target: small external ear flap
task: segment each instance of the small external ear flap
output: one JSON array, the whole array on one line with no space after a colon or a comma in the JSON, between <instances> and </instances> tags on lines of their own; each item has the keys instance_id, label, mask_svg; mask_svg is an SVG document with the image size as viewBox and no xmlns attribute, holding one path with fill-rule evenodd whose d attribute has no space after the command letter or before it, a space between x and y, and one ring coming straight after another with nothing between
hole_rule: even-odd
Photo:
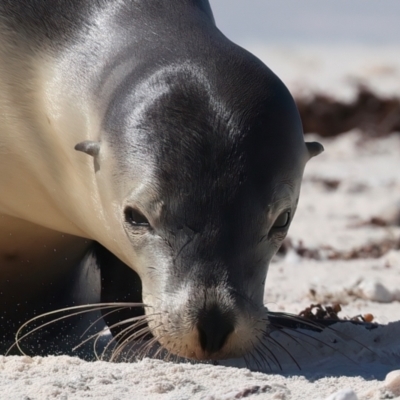
<instances>
[{"instance_id":1,"label":"small external ear flap","mask_svg":"<svg viewBox=\"0 0 400 400\"><path fill-rule=\"evenodd\" d=\"M319 143L317 142L306 142L306 144L310 158L314 157L318 155L324 151L324 147Z\"/></svg>"},{"instance_id":2,"label":"small external ear flap","mask_svg":"<svg viewBox=\"0 0 400 400\"><path fill-rule=\"evenodd\" d=\"M99 154L100 150L100 144L99 142L87 140L79 143L74 146L75 150L83 152L94 157L95 157Z\"/></svg>"}]
</instances>

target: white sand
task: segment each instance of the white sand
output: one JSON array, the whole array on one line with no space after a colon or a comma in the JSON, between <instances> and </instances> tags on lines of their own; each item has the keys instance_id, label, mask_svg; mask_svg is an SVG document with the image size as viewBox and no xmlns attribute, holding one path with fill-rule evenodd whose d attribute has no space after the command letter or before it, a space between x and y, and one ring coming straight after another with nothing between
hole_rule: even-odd
<instances>
[{"instance_id":1,"label":"white sand","mask_svg":"<svg viewBox=\"0 0 400 400\"><path fill-rule=\"evenodd\" d=\"M384 383L386 373L400 368L400 321L400 292L400 251L392 251L378 259L334 260L313 260L299 257L293 250L286 257L271 264L265 295L265 304L273 311L298 312L313 302L338 301L343 304L342 316L372 313L378 323L393 323L381 328L370 330L358 326L335 325L336 341L332 342L333 332L328 330L321 333L304 332L316 337L326 344L311 339L301 334L297 336L300 345L283 334L275 336L302 366L300 371L284 351L273 349L281 363L283 374L270 359L272 373L268 373L269 367L264 364L264 373L252 372L245 368L242 360L227 363L243 367L237 368L207 365L177 364L148 359L132 364L90 363L68 357L0 357L0 399L152 399L326 399L336 392L335 400L374 399L391 398L395 395L400 396L400 375L394 376L394 383ZM307 248L318 249L329 245L338 251L346 251L387 238L400 238L400 228L361 225L371 217L390 217L400 202L400 135L393 136L377 141L365 141L357 131L335 139L322 141L326 149L324 154L311 161L307 167L299 207L289 235L295 245L300 239ZM283 61L293 59L293 67L272 68L279 72L294 90L302 87L323 88L334 93L335 89L328 76L336 83L337 95L346 97L351 90L345 87L346 77L359 73L364 80L372 76L373 86L382 92L388 92L388 81L397 75L395 86L399 83L400 60L393 52L382 49L373 64L363 49L356 49L348 54L364 54L366 73L362 75L363 67L357 73L356 60L349 63L349 70L342 64L318 74L318 65L328 65L328 53L312 53L308 47L302 54L299 48L294 55L278 48L275 59L279 59L279 54L284 54ZM321 182L325 179L340 180L337 190L327 190ZM366 67L382 66L380 78L376 78ZM268 53L271 59L271 50L259 49L260 57ZM328 256L330 252L324 251L321 256ZM310 289L314 289L315 297L311 296ZM315 72L309 74L307 65Z\"/></svg>"}]
</instances>

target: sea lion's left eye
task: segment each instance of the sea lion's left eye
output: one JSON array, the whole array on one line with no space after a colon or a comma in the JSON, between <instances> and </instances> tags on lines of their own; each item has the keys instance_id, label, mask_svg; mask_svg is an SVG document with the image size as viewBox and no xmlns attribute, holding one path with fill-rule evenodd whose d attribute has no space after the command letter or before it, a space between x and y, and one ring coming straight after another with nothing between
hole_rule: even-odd
<instances>
[{"instance_id":1,"label":"sea lion's left eye","mask_svg":"<svg viewBox=\"0 0 400 400\"><path fill-rule=\"evenodd\" d=\"M272 227L274 229L279 229L286 228L288 225L290 221L290 212L288 211L286 211L281 214L278 217L275 221Z\"/></svg>"},{"instance_id":2,"label":"sea lion's left eye","mask_svg":"<svg viewBox=\"0 0 400 400\"><path fill-rule=\"evenodd\" d=\"M127 207L124 211L126 221L132 225L137 226L145 227L149 227L150 226L149 222L145 216L139 211L136 209L131 207Z\"/></svg>"}]
</instances>

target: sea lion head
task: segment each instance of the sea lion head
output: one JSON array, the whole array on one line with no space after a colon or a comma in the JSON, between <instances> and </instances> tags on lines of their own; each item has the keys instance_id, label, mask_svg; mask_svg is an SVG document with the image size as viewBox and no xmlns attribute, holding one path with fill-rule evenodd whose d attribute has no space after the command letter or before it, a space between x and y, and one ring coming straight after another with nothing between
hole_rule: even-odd
<instances>
[{"instance_id":1,"label":"sea lion head","mask_svg":"<svg viewBox=\"0 0 400 400\"><path fill-rule=\"evenodd\" d=\"M141 277L148 324L152 333L165 348L174 354L195 359L217 359L238 357L252 350L268 329L266 310L263 304L264 288L269 262L280 246L288 231L296 210L304 168L307 161L322 150L322 146L316 143L306 145L298 112L292 97L282 82L263 64L254 57L247 55L239 60L232 58L225 63L206 68L202 63L187 62L158 67L139 79L130 75L115 92L107 110L100 143L86 142L77 147L94 156L100 189L105 199L102 204L113 204L107 215L112 219L116 237L124 237L125 260Z\"/></svg>"}]
</instances>

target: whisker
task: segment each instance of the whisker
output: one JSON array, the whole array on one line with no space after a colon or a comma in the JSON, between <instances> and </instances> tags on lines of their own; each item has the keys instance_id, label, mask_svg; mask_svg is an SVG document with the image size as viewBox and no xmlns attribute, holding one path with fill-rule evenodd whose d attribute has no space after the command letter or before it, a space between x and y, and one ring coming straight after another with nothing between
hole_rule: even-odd
<instances>
[{"instance_id":1,"label":"whisker","mask_svg":"<svg viewBox=\"0 0 400 400\"><path fill-rule=\"evenodd\" d=\"M134 325L129 326L123 329L117 334L112 337L112 338L104 348L100 357L101 360L103 360L105 355L109 348L111 344L115 343L117 346L118 338L122 337L123 338L125 334L129 334L132 330L136 329L141 326L148 323L148 316L140 316L127 319L128 320L121 321L110 326L109 329L112 329L121 325L129 323L134 322ZM97 343L97 338L94 344L95 346ZM115 348L111 352L113 355Z\"/></svg>"},{"instance_id":2,"label":"whisker","mask_svg":"<svg viewBox=\"0 0 400 400\"><path fill-rule=\"evenodd\" d=\"M287 328L294 328L292 327L286 327L282 322L286 320L290 320L299 323L300 325L304 325L314 329L318 331L323 331L326 327L319 323L315 321L309 320L306 319L293 314L287 313L279 313L273 312L275 313L269 313L268 316L268 320L272 327L273 326L281 326ZM277 317L278 317L282 319L283 321L279 322L273 320Z\"/></svg>"},{"instance_id":3,"label":"whisker","mask_svg":"<svg viewBox=\"0 0 400 400\"><path fill-rule=\"evenodd\" d=\"M135 332L130 335L126 336L126 338L122 343L118 343L116 348L113 349L111 353L111 357L109 361L115 361L124 351L129 344L132 347L128 350L131 351L134 346L142 341L144 336L150 331L149 327L145 325L145 327L140 329L140 330ZM136 326L127 331L126 334L127 334L137 328Z\"/></svg>"},{"instance_id":4,"label":"whisker","mask_svg":"<svg viewBox=\"0 0 400 400\"><path fill-rule=\"evenodd\" d=\"M301 368L299 364L292 354L283 346L276 340L270 336L268 335L265 337L274 345L282 349L292 360L295 363L299 370L301 370Z\"/></svg>"},{"instance_id":5,"label":"whisker","mask_svg":"<svg viewBox=\"0 0 400 400\"><path fill-rule=\"evenodd\" d=\"M154 337L147 342L140 350L137 355L137 358L140 359L145 358L147 351L149 354L152 347L153 346L159 342L157 337Z\"/></svg>"},{"instance_id":6,"label":"whisker","mask_svg":"<svg viewBox=\"0 0 400 400\"><path fill-rule=\"evenodd\" d=\"M163 346L160 346L158 350L157 348L156 354L155 352L154 356L156 359L160 354L161 353L166 350ZM158 337L158 339L160 340L164 337L162 336Z\"/></svg>"},{"instance_id":7,"label":"whisker","mask_svg":"<svg viewBox=\"0 0 400 400\"><path fill-rule=\"evenodd\" d=\"M309 320L303 317L288 313L277 313L276 312L268 314L273 317L277 316L281 318L291 320L303 325L309 326L309 327L319 331L328 330L334 332L337 337L344 340L350 340L358 344L364 348L374 353L375 352L371 349L347 334L340 331L330 326L325 325L320 322ZM290 329L290 327L287 327L281 323L280 325L276 324L273 320L269 320L272 326L279 326L282 328L286 328Z\"/></svg>"},{"instance_id":8,"label":"whisker","mask_svg":"<svg viewBox=\"0 0 400 400\"><path fill-rule=\"evenodd\" d=\"M97 333L93 334L74 347L72 349L73 352L94 338L101 337L102 334L110 330L108 326L107 326L100 331L101 332L95 332ZM89 326L81 336L81 338L87 333L94 324L100 320L102 319L100 318L97 320ZM114 312L117 312L124 309L125 308L118 308L118 309L111 311L110 312L105 314L104 316L108 315Z\"/></svg>"},{"instance_id":9,"label":"whisker","mask_svg":"<svg viewBox=\"0 0 400 400\"><path fill-rule=\"evenodd\" d=\"M261 339L258 344L258 345L263 347L270 355L271 356L266 356L277 365L280 370L282 371L282 367L279 361L275 355L272 351L272 350L267 347L262 341ZM269 366L269 363L268 364Z\"/></svg>"},{"instance_id":10,"label":"whisker","mask_svg":"<svg viewBox=\"0 0 400 400\"><path fill-rule=\"evenodd\" d=\"M114 313L125 309L127 307L120 307L116 309L108 312L104 314L97 319L92 323L90 325L83 333L81 336L81 337L85 336L86 333L97 323L101 320L105 318L105 317L110 315Z\"/></svg>"},{"instance_id":11,"label":"whisker","mask_svg":"<svg viewBox=\"0 0 400 400\"><path fill-rule=\"evenodd\" d=\"M261 361L263 361L267 364L269 369L272 370L271 365L268 360L268 359L262 352L258 346L254 346L254 350L256 351L258 355L261 359Z\"/></svg>"},{"instance_id":12,"label":"whisker","mask_svg":"<svg viewBox=\"0 0 400 400\"><path fill-rule=\"evenodd\" d=\"M168 352L166 356L164 357L164 361L166 362L170 362L172 354L171 350L168 350Z\"/></svg>"},{"instance_id":13,"label":"whisker","mask_svg":"<svg viewBox=\"0 0 400 400\"><path fill-rule=\"evenodd\" d=\"M329 344L328 343L314 337L300 330L290 329L291 330L295 333L299 335L302 335L323 345L337 352L345 357L345 358L354 363L357 364L357 362L352 359L344 353L338 349ZM312 345L312 343L305 341L306 344Z\"/></svg>"},{"instance_id":14,"label":"whisker","mask_svg":"<svg viewBox=\"0 0 400 400\"><path fill-rule=\"evenodd\" d=\"M246 368L250 369L249 363L247 358L248 354L249 353L245 354L244 353L243 358L244 359L246 366Z\"/></svg>"},{"instance_id":15,"label":"whisker","mask_svg":"<svg viewBox=\"0 0 400 400\"><path fill-rule=\"evenodd\" d=\"M292 330L295 332L297 332L297 330L293 328L288 328L284 326L276 325L276 326L280 328L278 331L279 333L288 337L293 341L299 345L301 347L309 354L311 355L311 352L307 350L303 343L302 343L298 340L292 335L285 331L286 330ZM315 348L317 348L318 347L314 344L307 342L306 343Z\"/></svg>"},{"instance_id":16,"label":"whisker","mask_svg":"<svg viewBox=\"0 0 400 400\"><path fill-rule=\"evenodd\" d=\"M115 326L119 326L123 324L124 323L128 323L135 322L135 324L126 328L125 327L122 331L115 335L113 335L111 339L103 349L103 350L100 357L96 349L97 344L100 339L101 335L97 335L97 336L93 344L93 348L96 355L96 359L103 360L106 353L110 345L114 342L116 342L118 337L122 335L127 331L129 331L145 323L147 323L147 319L146 316L137 316L139 317L134 317L127 320L128 322L124 321L120 321L119 323L114 324L107 328L107 330L113 329Z\"/></svg>"},{"instance_id":17,"label":"whisker","mask_svg":"<svg viewBox=\"0 0 400 400\"><path fill-rule=\"evenodd\" d=\"M98 303L94 304L89 304L62 308L38 315L30 319L20 326L15 335L15 343L7 350L6 355L16 346L22 355L27 355L21 348L20 344L24 339L47 326L72 317L106 309L117 307L134 307L138 306L143 307L143 303ZM77 311L70 314L62 316L48 322L42 324L30 330L22 336L22 331L31 324L38 320L58 314L67 312L69 311Z\"/></svg>"},{"instance_id":18,"label":"whisker","mask_svg":"<svg viewBox=\"0 0 400 400\"><path fill-rule=\"evenodd\" d=\"M249 354L251 358L252 358L256 365L259 371L263 370L262 369L262 365L258 362L257 358L253 353L252 351L250 354ZM256 350L256 348L255 348L253 343L252 342L253 346L253 350ZM271 366L268 364L270 368L271 370Z\"/></svg>"},{"instance_id":19,"label":"whisker","mask_svg":"<svg viewBox=\"0 0 400 400\"><path fill-rule=\"evenodd\" d=\"M122 343L120 343L116 349L113 349L110 361L114 361L115 358L120 355L126 345L139 337L139 338L146 334L146 333L151 332L149 327L147 326L134 333L133 334L128 336ZM134 329L137 327L135 325L134 327L130 327L130 330Z\"/></svg>"},{"instance_id":20,"label":"whisker","mask_svg":"<svg viewBox=\"0 0 400 400\"><path fill-rule=\"evenodd\" d=\"M324 325L320 323L314 321L310 321L302 317L295 315L283 313L272 313L273 317L277 315L281 318L286 318L288 319L309 327L313 330L321 331L327 330L335 335L335 338L345 342L348 341L352 341L371 353L376 354L376 352L365 345L359 341L355 339L349 335L329 326ZM301 345L293 336L286 333L283 329L291 330L298 335L302 335L310 338L311 339L328 347L342 355L351 361L357 363L345 354L345 353L323 341L313 336L301 331L301 326L299 327L300 329L288 327L282 324L278 324L270 320L271 325L280 328L279 332L288 335L292 340ZM305 343L316 348L316 346L312 343L306 340ZM310 354L304 345L301 346Z\"/></svg>"},{"instance_id":21,"label":"whisker","mask_svg":"<svg viewBox=\"0 0 400 400\"><path fill-rule=\"evenodd\" d=\"M76 316L84 314L91 312L98 311L103 309L112 308L116 306L111 303L98 303L100 304L85 305L69 307L52 311L42 314L30 319L20 326L15 335L15 342L7 351L6 356L15 345L21 353L21 354L26 355L20 346L20 342L27 337L37 331L57 322ZM46 323L44 323L29 331L25 335L20 336L22 331L28 326L34 322L49 316L69 311L73 311L76 310L80 310L80 311L60 317ZM125 303L128 304L136 304L134 303Z\"/></svg>"}]
</instances>

